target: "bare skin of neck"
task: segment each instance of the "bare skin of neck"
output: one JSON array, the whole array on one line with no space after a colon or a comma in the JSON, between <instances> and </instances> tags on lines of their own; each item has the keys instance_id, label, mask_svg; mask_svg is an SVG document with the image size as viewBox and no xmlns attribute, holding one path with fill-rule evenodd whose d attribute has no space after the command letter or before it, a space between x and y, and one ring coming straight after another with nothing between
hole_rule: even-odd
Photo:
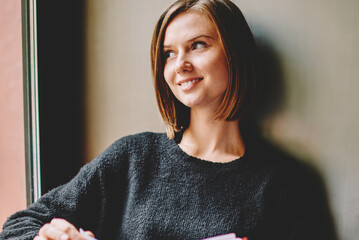
<instances>
[{"instance_id":1,"label":"bare skin of neck","mask_svg":"<svg viewBox=\"0 0 359 240\"><path fill-rule=\"evenodd\" d=\"M213 115L204 115L192 110L191 113L190 125L185 131L181 141L179 144L180 148L185 152L190 155L207 161L225 163L230 162L243 156L245 151L244 143L240 131L238 121L232 121L218 120L214 119Z\"/></svg>"}]
</instances>

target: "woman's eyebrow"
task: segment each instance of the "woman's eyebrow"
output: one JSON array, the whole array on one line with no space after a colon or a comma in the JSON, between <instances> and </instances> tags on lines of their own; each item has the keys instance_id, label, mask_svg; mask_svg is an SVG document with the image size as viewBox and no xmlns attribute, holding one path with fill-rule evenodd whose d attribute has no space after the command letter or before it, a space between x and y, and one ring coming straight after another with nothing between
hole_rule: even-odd
<instances>
[{"instance_id":1,"label":"woman's eyebrow","mask_svg":"<svg viewBox=\"0 0 359 240\"><path fill-rule=\"evenodd\" d=\"M195 36L185 42L192 42L199 38L206 38L214 40L215 38L211 36L205 34L202 34ZM171 45L163 45L163 47L164 49L171 48Z\"/></svg>"},{"instance_id":2,"label":"woman's eyebrow","mask_svg":"<svg viewBox=\"0 0 359 240\"><path fill-rule=\"evenodd\" d=\"M192 42L199 38L203 38L201 37L212 39L214 40L215 38L211 36L204 34L200 34L202 35L198 35L188 40L187 42Z\"/></svg>"}]
</instances>

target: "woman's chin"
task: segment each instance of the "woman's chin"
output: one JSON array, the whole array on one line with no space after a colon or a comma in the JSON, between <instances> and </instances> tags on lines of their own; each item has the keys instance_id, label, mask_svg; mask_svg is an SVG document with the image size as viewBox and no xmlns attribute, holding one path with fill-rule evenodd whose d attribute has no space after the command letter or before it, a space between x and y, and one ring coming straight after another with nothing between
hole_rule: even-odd
<instances>
[{"instance_id":1,"label":"woman's chin","mask_svg":"<svg viewBox=\"0 0 359 240\"><path fill-rule=\"evenodd\" d=\"M184 105L190 108L195 108L201 105L200 104L200 103L197 102L192 100L193 101L188 100L186 101L181 101Z\"/></svg>"}]
</instances>

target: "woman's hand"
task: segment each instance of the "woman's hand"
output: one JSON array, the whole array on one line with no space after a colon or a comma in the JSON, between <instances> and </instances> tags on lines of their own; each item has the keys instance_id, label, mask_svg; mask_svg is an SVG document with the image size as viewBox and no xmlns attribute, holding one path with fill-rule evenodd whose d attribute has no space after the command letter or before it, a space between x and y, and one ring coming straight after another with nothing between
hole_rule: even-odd
<instances>
[{"instance_id":1,"label":"woman's hand","mask_svg":"<svg viewBox=\"0 0 359 240\"><path fill-rule=\"evenodd\" d=\"M33 240L85 240L85 239L76 228L76 227L67 221L63 219L60 219L54 218L51 222L44 225L42 227L39 232L39 235L34 238ZM94 233L87 231L85 233L92 237L94 237Z\"/></svg>"}]
</instances>

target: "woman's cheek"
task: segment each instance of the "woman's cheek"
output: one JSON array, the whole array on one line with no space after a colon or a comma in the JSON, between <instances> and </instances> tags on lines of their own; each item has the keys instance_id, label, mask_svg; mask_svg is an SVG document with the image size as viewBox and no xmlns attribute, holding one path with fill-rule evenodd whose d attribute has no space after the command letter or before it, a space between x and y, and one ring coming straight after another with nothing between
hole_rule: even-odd
<instances>
[{"instance_id":1,"label":"woman's cheek","mask_svg":"<svg viewBox=\"0 0 359 240\"><path fill-rule=\"evenodd\" d=\"M165 80L170 87L171 87L171 84L172 86L174 79L173 81L174 77L174 70L172 70L172 67L170 63L166 64L166 65L164 69L164 76Z\"/></svg>"}]
</instances>

